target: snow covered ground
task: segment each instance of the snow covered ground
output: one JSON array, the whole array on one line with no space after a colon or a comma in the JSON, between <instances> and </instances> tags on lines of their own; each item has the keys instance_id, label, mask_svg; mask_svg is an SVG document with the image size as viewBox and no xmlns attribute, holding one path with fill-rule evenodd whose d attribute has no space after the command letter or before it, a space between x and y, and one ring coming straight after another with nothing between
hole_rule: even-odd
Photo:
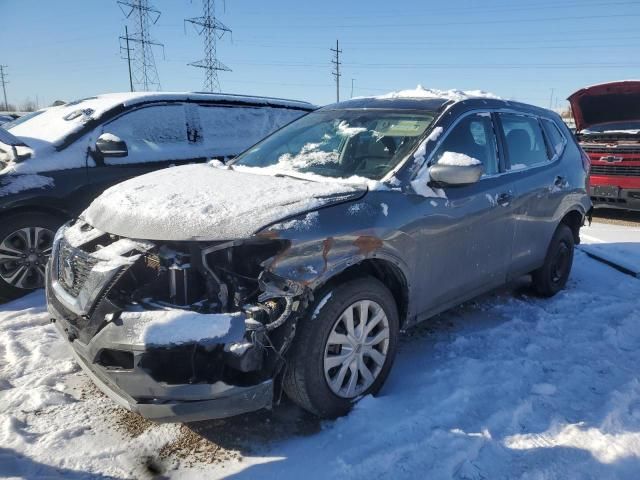
<instances>
[{"instance_id":1,"label":"snow covered ground","mask_svg":"<svg viewBox=\"0 0 640 480\"><path fill-rule=\"evenodd\" d=\"M36 478L151 478L158 474L172 478L227 478L484 479L636 479L640 470L640 280L612 269L578 250L568 288L551 300L533 297L525 285L518 284L455 309L406 334L389 381L378 398L365 398L350 415L337 421L319 423L298 410L287 407L228 420L188 425L153 425L117 407L96 391L71 359L69 350L49 323L41 292L0 307L0 476Z\"/></svg>"},{"instance_id":2,"label":"snow covered ground","mask_svg":"<svg viewBox=\"0 0 640 480\"><path fill-rule=\"evenodd\" d=\"M581 249L593 256L612 263L633 274L640 278L640 226L634 227L601 223L597 223L597 218L591 226L583 228L581 236L582 240Z\"/></svg>"}]
</instances>

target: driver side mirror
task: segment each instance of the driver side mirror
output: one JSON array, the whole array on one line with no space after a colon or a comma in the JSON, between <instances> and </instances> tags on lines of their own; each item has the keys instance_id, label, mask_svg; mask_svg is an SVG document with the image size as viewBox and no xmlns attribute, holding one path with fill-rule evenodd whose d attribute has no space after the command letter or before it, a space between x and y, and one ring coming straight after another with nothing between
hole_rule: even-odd
<instances>
[{"instance_id":1,"label":"driver side mirror","mask_svg":"<svg viewBox=\"0 0 640 480\"><path fill-rule=\"evenodd\" d=\"M117 136L109 133L102 133L96 141L96 150L104 157L124 157L128 156L128 148L126 142Z\"/></svg>"},{"instance_id":2,"label":"driver side mirror","mask_svg":"<svg viewBox=\"0 0 640 480\"><path fill-rule=\"evenodd\" d=\"M438 183L446 185L466 185L478 182L483 172L483 168L482 165L454 165L438 164L436 163L429 168L429 174L432 181Z\"/></svg>"}]
</instances>

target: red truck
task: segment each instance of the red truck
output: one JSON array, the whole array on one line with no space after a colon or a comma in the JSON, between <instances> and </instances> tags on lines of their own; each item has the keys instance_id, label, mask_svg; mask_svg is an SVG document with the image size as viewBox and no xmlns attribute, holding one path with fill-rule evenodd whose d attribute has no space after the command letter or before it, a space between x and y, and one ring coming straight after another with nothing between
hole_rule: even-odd
<instances>
[{"instance_id":1,"label":"red truck","mask_svg":"<svg viewBox=\"0 0 640 480\"><path fill-rule=\"evenodd\" d=\"M576 124L576 134L580 144L591 161L590 194L594 207L605 207L640 211L640 81L619 81L586 87L574 93L568 98Z\"/></svg>"}]
</instances>

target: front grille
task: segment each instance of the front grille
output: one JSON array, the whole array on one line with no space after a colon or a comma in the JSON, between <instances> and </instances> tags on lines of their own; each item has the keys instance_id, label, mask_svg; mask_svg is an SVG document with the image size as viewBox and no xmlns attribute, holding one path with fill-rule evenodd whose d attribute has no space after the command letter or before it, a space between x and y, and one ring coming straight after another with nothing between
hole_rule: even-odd
<instances>
[{"instance_id":1,"label":"front grille","mask_svg":"<svg viewBox=\"0 0 640 480\"><path fill-rule=\"evenodd\" d=\"M597 165L591 164L591 174L596 175L626 176L640 176L640 166L619 165Z\"/></svg>"},{"instance_id":2,"label":"front grille","mask_svg":"<svg viewBox=\"0 0 640 480\"><path fill-rule=\"evenodd\" d=\"M98 261L82 250L72 247L64 240L62 240L59 249L57 269L59 282L67 292L75 297L77 297L87 278L92 268Z\"/></svg>"},{"instance_id":3,"label":"front grille","mask_svg":"<svg viewBox=\"0 0 640 480\"><path fill-rule=\"evenodd\" d=\"M636 146L632 145L627 145L609 146L605 145L601 146L580 144L584 151L588 153L599 153L611 155L622 154L640 154L640 145Z\"/></svg>"}]
</instances>

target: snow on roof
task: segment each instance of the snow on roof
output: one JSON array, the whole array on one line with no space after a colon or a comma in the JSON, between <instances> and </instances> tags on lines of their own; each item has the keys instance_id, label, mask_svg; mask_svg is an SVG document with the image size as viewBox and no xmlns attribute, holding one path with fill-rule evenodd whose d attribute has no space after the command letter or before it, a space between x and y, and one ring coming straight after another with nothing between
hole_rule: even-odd
<instances>
[{"instance_id":1,"label":"snow on roof","mask_svg":"<svg viewBox=\"0 0 640 480\"><path fill-rule=\"evenodd\" d=\"M98 99L112 102L116 104L122 103L126 106L148 101L163 100L169 100L224 101L243 103L249 103L297 108L313 108L312 104L308 102L271 97L219 93L194 92L125 92L121 93L112 93L104 94L94 97Z\"/></svg>"},{"instance_id":2,"label":"snow on roof","mask_svg":"<svg viewBox=\"0 0 640 480\"><path fill-rule=\"evenodd\" d=\"M225 94L218 94L190 92L127 92L123 93L110 93L87 98L50 108L33 118L8 130L14 135L26 139L26 143L32 148L37 149L43 144L56 146L63 142L68 136L81 130L86 123L99 118L108 111L120 105L128 106L151 101L218 101L244 103L290 108L313 109L313 105L307 102L274 98Z\"/></svg>"},{"instance_id":3,"label":"snow on roof","mask_svg":"<svg viewBox=\"0 0 640 480\"><path fill-rule=\"evenodd\" d=\"M386 94L374 97L380 99L397 99L401 98L416 99L445 99L455 101L461 101L472 98L478 98L501 99L497 95L481 90L476 90L464 91L456 89L447 90L431 89L424 88L420 84L414 89L403 90L390 92Z\"/></svg>"}]
</instances>

